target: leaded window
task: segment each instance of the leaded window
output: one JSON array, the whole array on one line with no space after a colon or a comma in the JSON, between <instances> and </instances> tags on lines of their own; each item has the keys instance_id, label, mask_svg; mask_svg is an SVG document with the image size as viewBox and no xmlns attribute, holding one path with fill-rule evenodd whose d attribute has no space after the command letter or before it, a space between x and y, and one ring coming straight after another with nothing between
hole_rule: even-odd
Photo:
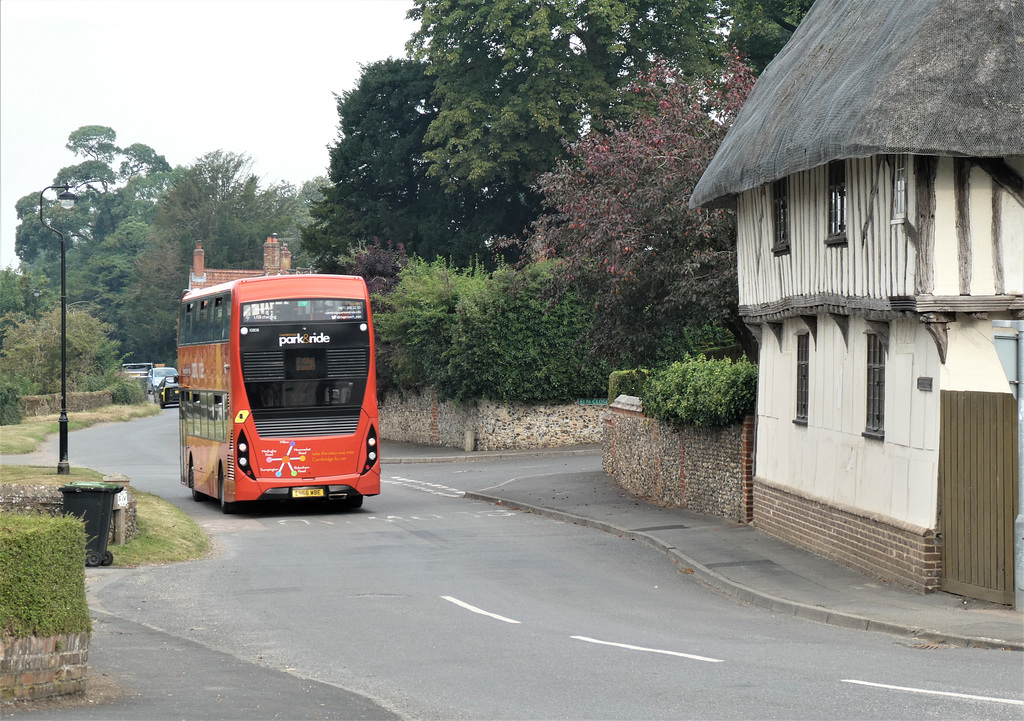
<instances>
[{"instance_id":1,"label":"leaded window","mask_svg":"<svg viewBox=\"0 0 1024 721\"><path fill-rule=\"evenodd\" d=\"M846 228L846 182L845 161L831 161L827 167L828 179L828 235L825 241L831 245L845 245L847 241Z\"/></svg>"},{"instance_id":2,"label":"leaded window","mask_svg":"<svg viewBox=\"0 0 1024 721\"><path fill-rule=\"evenodd\" d=\"M881 339L876 334L867 334L867 407L865 436L882 438L884 434L885 376L885 350Z\"/></svg>"}]
</instances>

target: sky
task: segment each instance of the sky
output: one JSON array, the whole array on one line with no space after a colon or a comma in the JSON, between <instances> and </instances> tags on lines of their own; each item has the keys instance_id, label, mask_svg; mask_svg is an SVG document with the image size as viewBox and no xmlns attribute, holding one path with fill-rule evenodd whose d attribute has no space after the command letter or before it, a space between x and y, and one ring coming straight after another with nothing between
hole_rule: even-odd
<instances>
[{"instance_id":1,"label":"sky","mask_svg":"<svg viewBox=\"0 0 1024 721\"><path fill-rule=\"evenodd\" d=\"M189 165L205 153L222 150L250 156L264 186L278 182L301 183L326 172L329 146L337 139L338 118L335 95L353 88L364 65L391 57L401 57L417 24L405 18L413 0L1 0L0 5L0 268L15 267L16 200L51 185L60 169L82 161L64 147L71 132L87 124L111 127L120 147L141 143L151 147L173 166Z\"/></svg>"}]
</instances>

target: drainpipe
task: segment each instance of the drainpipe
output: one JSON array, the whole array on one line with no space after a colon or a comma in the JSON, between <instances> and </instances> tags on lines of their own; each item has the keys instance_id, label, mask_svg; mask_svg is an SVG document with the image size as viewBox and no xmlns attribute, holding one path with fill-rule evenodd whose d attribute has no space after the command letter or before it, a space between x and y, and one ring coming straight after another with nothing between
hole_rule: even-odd
<instances>
[{"instance_id":1,"label":"drainpipe","mask_svg":"<svg viewBox=\"0 0 1024 721\"><path fill-rule=\"evenodd\" d=\"M997 320L992 322L994 327L1009 328L1016 330L1016 378L1009 378L1011 374L1008 364L1004 362L1004 367L1011 384L1015 384L1018 414L1018 506L1014 529L1014 562L1015 610L1024 611L1024 320Z\"/></svg>"}]
</instances>

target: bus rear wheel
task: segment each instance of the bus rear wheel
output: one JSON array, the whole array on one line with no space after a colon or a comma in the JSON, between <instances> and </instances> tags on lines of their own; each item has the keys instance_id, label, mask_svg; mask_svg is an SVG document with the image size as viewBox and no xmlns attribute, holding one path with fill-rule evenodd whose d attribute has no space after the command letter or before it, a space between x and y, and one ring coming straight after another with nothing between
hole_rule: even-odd
<instances>
[{"instance_id":1,"label":"bus rear wheel","mask_svg":"<svg viewBox=\"0 0 1024 721\"><path fill-rule=\"evenodd\" d=\"M236 503L228 502L225 500L224 479L222 469L218 474L218 492L220 503L220 507L223 514L233 514L236 510Z\"/></svg>"},{"instance_id":2,"label":"bus rear wheel","mask_svg":"<svg viewBox=\"0 0 1024 721\"><path fill-rule=\"evenodd\" d=\"M195 479L194 468L190 459L188 471L188 485L191 491L193 501L200 502L208 500L208 496L196 490L194 483Z\"/></svg>"}]
</instances>

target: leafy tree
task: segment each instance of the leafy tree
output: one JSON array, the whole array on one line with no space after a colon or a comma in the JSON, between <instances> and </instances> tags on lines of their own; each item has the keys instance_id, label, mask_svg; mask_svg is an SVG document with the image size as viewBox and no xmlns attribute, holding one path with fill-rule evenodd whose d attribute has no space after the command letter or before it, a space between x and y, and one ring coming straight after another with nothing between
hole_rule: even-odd
<instances>
[{"instance_id":1,"label":"leafy tree","mask_svg":"<svg viewBox=\"0 0 1024 721\"><path fill-rule=\"evenodd\" d=\"M27 319L11 328L7 333L0 359L0 374L8 378L19 378L29 383L41 393L54 393L60 390L61 353L60 310L59 305L45 313L38 319ZM109 338L111 328L81 308L70 306L67 310L67 384L69 390L95 390L103 377L116 369L119 359L117 343Z\"/></svg>"},{"instance_id":2,"label":"leafy tree","mask_svg":"<svg viewBox=\"0 0 1024 721\"><path fill-rule=\"evenodd\" d=\"M518 234L526 227L536 210L534 197L503 192L502 183L479 189L450 187L428 174L424 154L429 150L422 139L438 113L431 100L434 85L423 62L391 59L365 66L356 87L338 97L339 138L330 150L329 184L323 186L323 199L311 207L313 223L303 231L303 245L319 269L336 271L349 250L375 238L404 247L406 251L430 259L441 255L460 265L468 265L474 257L488 254L486 241L495 235Z\"/></svg>"},{"instance_id":3,"label":"leafy tree","mask_svg":"<svg viewBox=\"0 0 1024 721\"><path fill-rule=\"evenodd\" d=\"M726 19L729 28L728 39L747 59L756 74L760 74L787 42L803 17L813 4L813 0L731 0L725 9Z\"/></svg>"},{"instance_id":4,"label":"leafy tree","mask_svg":"<svg viewBox=\"0 0 1024 721\"><path fill-rule=\"evenodd\" d=\"M28 272L20 272L8 268L0 269L0 349L2 349L5 335L10 328L25 320L38 318L43 310L50 307L59 300L58 292L48 286L48 282L45 278L35 276Z\"/></svg>"},{"instance_id":5,"label":"leafy tree","mask_svg":"<svg viewBox=\"0 0 1024 721\"><path fill-rule=\"evenodd\" d=\"M285 183L261 187L259 178L252 172L253 160L248 156L217 150L201 156L191 166L177 169L158 205L152 223L154 235L178 248L181 262L186 264L197 241L202 241L209 267L234 268L259 268L263 262L263 242L269 235L292 227L298 208L296 188Z\"/></svg>"},{"instance_id":6,"label":"leafy tree","mask_svg":"<svg viewBox=\"0 0 1024 721\"><path fill-rule=\"evenodd\" d=\"M753 74L737 59L733 59L725 75L711 80L688 80L660 65L628 90L654 101L655 112L639 114L610 133L591 132L571 149L571 159L540 179L540 186L553 212L539 220L532 242L535 256L557 258L567 286L576 289L595 304L596 318L591 338L596 352L611 361L625 354L637 365L654 362L667 334L683 326L722 323L743 340L749 336L738 317L734 248L735 226L732 212L688 208L689 197L753 84Z\"/></svg>"},{"instance_id":7,"label":"leafy tree","mask_svg":"<svg viewBox=\"0 0 1024 721\"><path fill-rule=\"evenodd\" d=\"M48 223L65 236L69 268L77 259L78 250L103 240L124 220L134 219L147 222L152 214L155 200L171 169L165 159L148 146L138 143L123 149L117 146L115 130L104 126L83 126L70 134L66 148L85 160L77 164L62 168L54 178L53 184L68 184L76 188L77 200L72 211L60 208L53 197L44 197L43 211ZM16 212L20 222L16 230L16 253L27 267L41 269L53 283L59 282L59 263L60 247L58 238L39 222L39 193L31 193L16 201Z\"/></svg>"},{"instance_id":8,"label":"leafy tree","mask_svg":"<svg viewBox=\"0 0 1024 721\"><path fill-rule=\"evenodd\" d=\"M435 81L434 98L439 107L424 139L434 147L425 156L431 164L430 172L445 183L483 187L499 181L514 193L532 185L538 173L550 170L563 153L563 142L573 143L596 118L616 118L624 97L618 91L649 68L654 53L670 59L690 73L710 70L721 38L716 33L715 3L708 0L495 0L416 0L409 15L421 25L408 46L415 58L426 62Z\"/></svg>"}]
</instances>

